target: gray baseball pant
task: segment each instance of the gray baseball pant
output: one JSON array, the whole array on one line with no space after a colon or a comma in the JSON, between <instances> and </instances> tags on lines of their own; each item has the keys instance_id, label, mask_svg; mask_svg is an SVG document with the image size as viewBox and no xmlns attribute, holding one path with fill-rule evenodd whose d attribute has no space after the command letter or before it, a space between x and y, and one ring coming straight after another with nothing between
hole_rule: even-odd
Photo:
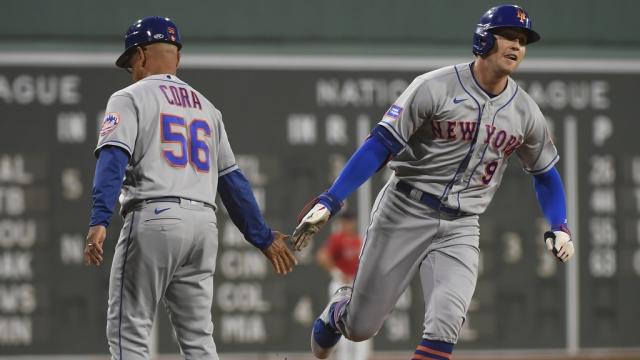
<instances>
[{"instance_id":1,"label":"gray baseball pant","mask_svg":"<svg viewBox=\"0 0 640 360\"><path fill-rule=\"evenodd\" d=\"M213 329L211 310L213 295L213 279L218 245L216 216L213 209L181 198L180 203L164 202L144 203L127 212L116 248L111 269L107 322L107 337L113 360L137 360L148 359L150 335L158 304L163 301L167 309L184 357L191 360L201 359L214 360L218 359L212 335Z\"/></svg>"},{"instance_id":2,"label":"gray baseball pant","mask_svg":"<svg viewBox=\"0 0 640 360\"><path fill-rule=\"evenodd\" d=\"M396 178L392 177L379 194L373 208L370 226L367 231L351 298L337 324L344 336L353 341L363 341L376 334L415 274L419 270L425 301L425 309L423 338L456 343L474 291L477 279L479 255L479 224L477 215L458 217L443 214L395 190Z\"/></svg>"}]
</instances>

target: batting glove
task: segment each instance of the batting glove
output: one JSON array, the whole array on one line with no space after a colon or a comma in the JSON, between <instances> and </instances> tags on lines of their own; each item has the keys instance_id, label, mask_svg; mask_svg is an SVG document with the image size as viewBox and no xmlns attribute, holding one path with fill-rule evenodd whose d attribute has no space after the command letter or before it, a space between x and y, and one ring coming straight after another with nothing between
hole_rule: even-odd
<instances>
[{"instance_id":1,"label":"batting glove","mask_svg":"<svg viewBox=\"0 0 640 360\"><path fill-rule=\"evenodd\" d=\"M291 237L291 241L295 250L300 251L308 245L314 234L318 232L325 223L329 220L331 216L339 211L342 205L341 203L328 193L324 193L316 198L302 209L301 215L298 219L298 224ZM312 208L304 213L310 207Z\"/></svg>"},{"instance_id":2,"label":"batting glove","mask_svg":"<svg viewBox=\"0 0 640 360\"><path fill-rule=\"evenodd\" d=\"M548 250L552 251L555 256L562 262L567 262L573 255L575 250L574 249L573 241L571 240L570 233L567 227L563 225L559 230L553 231L549 231L545 232L544 237Z\"/></svg>"}]
</instances>

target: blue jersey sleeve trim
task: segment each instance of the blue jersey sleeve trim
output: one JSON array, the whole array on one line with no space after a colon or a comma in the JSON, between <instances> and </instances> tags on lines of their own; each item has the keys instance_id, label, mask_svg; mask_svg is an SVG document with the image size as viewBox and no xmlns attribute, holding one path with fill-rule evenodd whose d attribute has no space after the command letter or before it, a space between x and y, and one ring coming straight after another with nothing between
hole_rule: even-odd
<instances>
[{"instance_id":1,"label":"blue jersey sleeve trim","mask_svg":"<svg viewBox=\"0 0 640 360\"><path fill-rule=\"evenodd\" d=\"M383 143L378 136L371 136L362 144L349 160L334 183L328 191L336 201L341 202L345 200L347 196L355 190L367 180L384 165L388 158L393 154Z\"/></svg>"},{"instance_id":2,"label":"blue jersey sleeve trim","mask_svg":"<svg viewBox=\"0 0 640 360\"><path fill-rule=\"evenodd\" d=\"M374 137L390 151L393 156L397 155L399 153L404 149L405 145L399 141L397 139L387 128L381 125L377 125L371 132L371 136Z\"/></svg>"},{"instance_id":3,"label":"blue jersey sleeve trim","mask_svg":"<svg viewBox=\"0 0 640 360\"><path fill-rule=\"evenodd\" d=\"M238 168L237 164L233 164L233 165L227 167L223 169L218 172L218 176L221 177L236 170L238 170Z\"/></svg>"},{"instance_id":4,"label":"blue jersey sleeve trim","mask_svg":"<svg viewBox=\"0 0 640 360\"><path fill-rule=\"evenodd\" d=\"M525 169L527 172L533 175L537 175L545 173L549 171L559 160L559 156L557 153L556 156L546 165L542 168L538 170L533 170L529 171Z\"/></svg>"},{"instance_id":5,"label":"blue jersey sleeve trim","mask_svg":"<svg viewBox=\"0 0 640 360\"><path fill-rule=\"evenodd\" d=\"M556 168L552 167L549 171L534 176L534 186L538 202L548 222L553 228L557 228L563 225L566 226L567 222L565 194L561 178Z\"/></svg>"},{"instance_id":6,"label":"blue jersey sleeve trim","mask_svg":"<svg viewBox=\"0 0 640 360\"><path fill-rule=\"evenodd\" d=\"M408 142L404 139L402 135L398 133L398 131L392 126L384 121L382 121L377 124L381 126L382 126L388 130L389 130L392 135L401 143L405 146L407 146Z\"/></svg>"},{"instance_id":7,"label":"blue jersey sleeve trim","mask_svg":"<svg viewBox=\"0 0 640 360\"><path fill-rule=\"evenodd\" d=\"M272 243L274 238L271 230L266 224L254 196L249 182L238 168L220 177L218 181L218 192L223 203L227 210L232 221L250 243L261 250L266 250Z\"/></svg>"},{"instance_id":8,"label":"blue jersey sleeve trim","mask_svg":"<svg viewBox=\"0 0 640 360\"><path fill-rule=\"evenodd\" d=\"M118 147L122 149L127 152L128 156L131 157L133 152L132 151L130 147L126 143L119 141L115 140L111 140L99 145L97 149L95 150L94 154L97 158L102 149L107 146L113 146Z\"/></svg>"},{"instance_id":9,"label":"blue jersey sleeve trim","mask_svg":"<svg viewBox=\"0 0 640 360\"><path fill-rule=\"evenodd\" d=\"M129 155L123 148L116 146L104 146L99 153L94 177L94 181L92 189L92 205L90 221L90 226L101 225L108 226L113 214L113 210L121 189L124 178L125 169L129 161Z\"/></svg>"}]
</instances>

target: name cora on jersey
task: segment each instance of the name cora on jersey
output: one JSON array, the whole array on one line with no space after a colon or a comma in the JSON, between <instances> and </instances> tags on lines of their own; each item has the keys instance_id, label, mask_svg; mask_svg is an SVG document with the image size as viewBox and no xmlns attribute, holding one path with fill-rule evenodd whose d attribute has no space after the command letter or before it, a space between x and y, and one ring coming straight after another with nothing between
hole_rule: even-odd
<instances>
[{"instance_id":1,"label":"name cora on jersey","mask_svg":"<svg viewBox=\"0 0 640 360\"><path fill-rule=\"evenodd\" d=\"M472 141L476 130L477 123L474 121L432 121L431 124L433 136L435 139ZM485 135L484 144L491 144L491 146L506 156L508 156L522 144L522 137L510 134L502 129L497 129L495 125L485 124L484 129Z\"/></svg>"},{"instance_id":2,"label":"name cora on jersey","mask_svg":"<svg viewBox=\"0 0 640 360\"><path fill-rule=\"evenodd\" d=\"M120 122L120 116L118 113L112 112L108 112L110 113L106 113L101 127L100 134L101 136L105 136L112 132L118 125Z\"/></svg>"},{"instance_id":3,"label":"name cora on jersey","mask_svg":"<svg viewBox=\"0 0 640 360\"><path fill-rule=\"evenodd\" d=\"M172 105L183 107L196 108L202 111L202 106L197 94L192 90L190 91L183 87L170 85L171 86L163 85L158 86L164 95L167 102Z\"/></svg>"}]
</instances>

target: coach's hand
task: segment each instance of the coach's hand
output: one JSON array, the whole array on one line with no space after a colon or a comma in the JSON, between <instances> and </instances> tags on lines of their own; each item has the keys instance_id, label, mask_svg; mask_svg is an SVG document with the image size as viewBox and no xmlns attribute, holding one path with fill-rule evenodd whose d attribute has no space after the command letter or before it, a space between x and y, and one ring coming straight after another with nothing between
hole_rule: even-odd
<instances>
[{"instance_id":1,"label":"coach's hand","mask_svg":"<svg viewBox=\"0 0 640 360\"><path fill-rule=\"evenodd\" d=\"M263 252L270 261L275 271L279 274L286 274L292 271L294 266L297 265L297 260L287 246L286 242L290 237L277 231L273 231L274 239L271 245L266 249Z\"/></svg>"},{"instance_id":2,"label":"coach's hand","mask_svg":"<svg viewBox=\"0 0 640 360\"><path fill-rule=\"evenodd\" d=\"M106 227L102 225L96 225L90 227L87 234L86 239L86 243L84 251L84 265L95 265L97 266L101 264L103 260L103 244L106 237Z\"/></svg>"},{"instance_id":3,"label":"coach's hand","mask_svg":"<svg viewBox=\"0 0 640 360\"><path fill-rule=\"evenodd\" d=\"M574 247L573 242L569 234L563 231L547 231L544 235L545 242L549 251L552 251L555 256L562 262L566 262L573 256L574 252Z\"/></svg>"},{"instance_id":4,"label":"coach's hand","mask_svg":"<svg viewBox=\"0 0 640 360\"><path fill-rule=\"evenodd\" d=\"M314 234L318 232L323 225L329 220L331 213L322 203L316 203L311 210L308 211L300 221L293 234L291 240L295 250L300 251L308 245Z\"/></svg>"}]
</instances>

